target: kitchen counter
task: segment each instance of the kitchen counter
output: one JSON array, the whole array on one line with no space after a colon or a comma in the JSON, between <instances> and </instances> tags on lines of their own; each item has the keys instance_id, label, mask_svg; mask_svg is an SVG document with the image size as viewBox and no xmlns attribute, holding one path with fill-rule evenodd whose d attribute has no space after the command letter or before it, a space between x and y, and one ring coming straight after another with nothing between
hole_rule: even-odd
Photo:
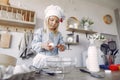
<instances>
[{"instance_id":1,"label":"kitchen counter","mask_svg":"<svg viewBox=\"0 0 120 80\"><path fill-rule=\"evenodd\" d=\"M104 70L102 70L98 73L105 75L105 77L100 79L101 78L97 78L93 77L86 73L84 73L80 71L79 72L79 68L75 68L70 71L71 72L64 73L64 77L63 79L63 74L59 74L59 75L52 76L45 74L37 74L35 78L35 80L119 80L120 78L120 71L113 71L110 73L105 73ZM62 78L59 78L60 77Z\"/></svg>"}]
</instances>

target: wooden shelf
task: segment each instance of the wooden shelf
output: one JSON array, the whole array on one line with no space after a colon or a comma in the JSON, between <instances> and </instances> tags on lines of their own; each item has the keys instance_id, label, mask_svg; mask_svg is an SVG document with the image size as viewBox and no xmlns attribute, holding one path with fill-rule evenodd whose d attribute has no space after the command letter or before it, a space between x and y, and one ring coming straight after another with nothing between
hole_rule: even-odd
<instances>
[{"instance_id":1,"label":"wooden shelf","mask_svg":"<svg viewBox=\"0 0 120 80\"><path fill-rule=\"evenodd\" d=\"M76 45L80 43L72 42L65 42L65 44L74 45Z\"/></svg>"},{"instance_id":2,"label":"wooden shelf","mask_svg":"<svg viewBox=\"0 0 120 80\"><path fill-rule=\"evenodd\" d=\"M74 17L70 17L67 22L67 31L69 31L73 33L74 35L74 31L76 33L81 33L86 34L86 39L88 35L89 34L93 34L98 32L88 30L78 29L77 29L79 26L79 20L78 19ZM74 43L65 42L65 44L69 45L68 46L68 50L72 50L70 48L70 45L75 45L80 44L76 42ZM77 26L72 24L75 24L73 23L77 24ZM71 22L72 22L72 23L71 24Z\"/></svg>"},{"instance_id":3,"label":"wooden shelf","mask_svg":"<svg viewBox=\"0 0 120 80\"><path fill-rule=\"evenodd\" d=\"M85 30L72 28L67 28L67 31L75 32L79 33L92 34L96 33L98 32L92 31Z\"/></svg>"},{"instance_id":4,"label":"wooden shelf","mask_svg":"<svg viewBox=\"0 0 120 80\"><path fill-rule=\"evenodd\" d=\"M8 19L0 18L0 24L3 25L18 26L19 27L29 27L31 28L36 25L34 24L36 23L24 21L16 20Z\"/></svg>"},{"instance_id":5,"label":"wooden shelf","mask_svg":"<svg viewBox=\"0 0 120 80\"><path fill-rule=\"evenodd\" d=\"M66 46L67 44L68 50L73 50L71 49L70 49L70 45L78 45L80 43L74 42L65 42Z\"/></svg>"},{"instance_id":6,"label":"wooden shelf","mask_svg":"<svg viewBox=\"0 0 120 80\"><path fill-rule=\"evenodd\" d=\"M1 11L0 20L0 25L10 26L14 26L20 28L33 28L34 29L36 22L36 16L35 11L32 11L23 9L10 6L6 5L0 5L0 13Z\"/></svg>"}]
</instances>

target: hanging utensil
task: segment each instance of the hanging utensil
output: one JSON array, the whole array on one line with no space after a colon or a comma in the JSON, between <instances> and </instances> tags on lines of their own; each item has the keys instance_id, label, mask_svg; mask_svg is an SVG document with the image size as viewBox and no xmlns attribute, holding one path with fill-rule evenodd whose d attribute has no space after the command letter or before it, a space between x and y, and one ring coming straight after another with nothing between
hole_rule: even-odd
<instances>
[{"instance_id":1,"label":"hanging utensil","mask_svg":"<svg viewBox=\"0 0 120 80\"><path fill-rule=\"evenodd\" d=\"M115 56L118 52L117 45L116 46L116 41L109 41L108 44L109 48L111 52L111 55L109 57L109 64L114 64L115 60Z\"/></svg>"},{"instance_id":2,"label":"hanging utensil","mask_svg":"<svg viewBox=\"0 0 120 80\"><path fill-rule=\"evenodd\" d=\"M115 50L113 54L114 56L118 53L119 49Z\"/></svg>"},{"instance_id":3,"label":"hanging utensil","mask_svg":"<svg viewBox=\"0 0 120 80\"><path fill-rule=\"evenodd\" d=\"M109 65L112 64L114 64L115 60L116 55L115 57L115 55L118 53L118 49L114 51L113 54L114 55L109 55Z\"/></svg>"},{"instance_id":4,"label":"hanging utensil","mask_svg":"<svg viewBox=\"0 0 120 80\"><path fill-rule=\"evenodd\" d=\"M105 54L101 57L103 57L105 65L106 65L110 64L108 62L108 56L109 48L108 44L103 43L102 45L101 43L100 50Z\"/></svg>"},{"instance_id":5,"label":"hanging utensil","mask_svg":"<svg viewBox=\"0 0 120 80\"><path fill-rule=\"evenodd\" d=\"M108 44L109 48L111 51L111 55L113 55L115 50L117 49L116 42L114 41L109 41Z\"/></svg>"},{"instance_id":6,"label":"hanging utensil","mask_svg":"<svg viewBox=\"0 0 120 80\"><path fill-rule=\"evenodd\" d=\"M106 56L109 50L109 48L108 44L103 43L104 44L101 44L100 49Z\"/></svg>"}]
</instances>

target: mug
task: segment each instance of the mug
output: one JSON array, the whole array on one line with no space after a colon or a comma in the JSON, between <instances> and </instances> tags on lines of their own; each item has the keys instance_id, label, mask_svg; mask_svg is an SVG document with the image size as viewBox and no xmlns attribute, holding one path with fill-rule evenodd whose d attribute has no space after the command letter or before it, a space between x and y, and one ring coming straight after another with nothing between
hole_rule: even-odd
<instances>
[{"instance_id":1,"label":"mug","mask_svg":"<svg viewBox=\"0 0 120 80\"><path fill-rule=\"evenodd\" d=\"M77 29L78 29L78 24L76 23L74 23L74 28Z\"/></svg>"},{"instance_id":2,"label":"mug","mask_svg":"<svg viewBox=\"0 0 120 80\"><path fill-rule=\"evenodd\" d=\"M73 28L73 25L71 24L70 23L69 28Z\"/></svg>"}]
</instances>

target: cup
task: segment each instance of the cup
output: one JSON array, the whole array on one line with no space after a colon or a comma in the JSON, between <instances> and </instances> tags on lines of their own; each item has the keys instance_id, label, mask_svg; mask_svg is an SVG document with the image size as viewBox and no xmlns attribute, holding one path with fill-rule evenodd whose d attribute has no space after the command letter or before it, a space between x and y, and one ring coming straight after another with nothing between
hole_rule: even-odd
<instances>
[{"instance_id":1,"label":"cup","mask_svg":"<svg viewBox=\"0 0 120 80\"><path fill-rule=\"evenodd\" d=\"M73 25L69 25L69 28L73 28Z\"/></svg>"},{"instance_id":2,"label":"cup","mask_svg":"<svg viewBox=\"0 0 120 80\"><path fill-rule=\"evenodd\" d=\"M78 24L76 23L74 23L74 28L77 29L78 29Z\"/></svg>"}]
</instances>

